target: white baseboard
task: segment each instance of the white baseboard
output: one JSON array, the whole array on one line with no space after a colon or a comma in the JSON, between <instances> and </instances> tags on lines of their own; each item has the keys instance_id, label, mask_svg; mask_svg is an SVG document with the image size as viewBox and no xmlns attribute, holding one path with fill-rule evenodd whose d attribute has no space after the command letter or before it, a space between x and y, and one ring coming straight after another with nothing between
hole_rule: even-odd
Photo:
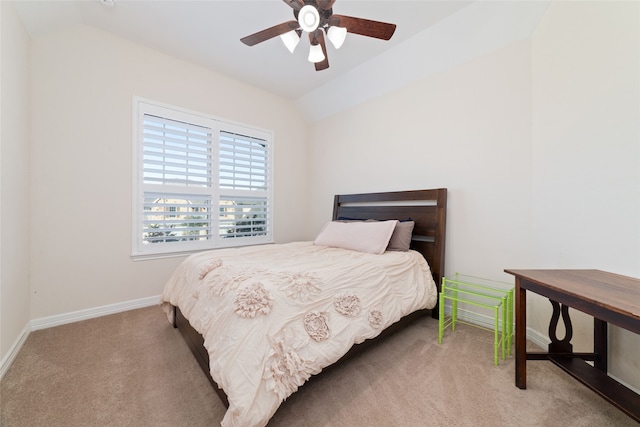
<instances>
[{"instance_id":1,"label":"white baseboard","mask_svg":"<svg viewBox=\"0 0 640 427\"><path fill-rule=\"evenodd\" d=\"M527 339L543 349L547 349L547 348L551 341L547 336L537 331L527 327Z\"/></svg>"},{"instance_id":2,"label":"white baseboard","mask_svg":"<svg viewBox=\"0 0 640 427\"><path fill-rule=\"evenodd\" d=\"M36 319L31 320L24 328L5 356L0 362L0 380L3 378L30 334L30 332L80 321L103 316L155 305L158 305L160 301L160 296L154 296L145 298L86 309L73 312Z\"/></svg>"},{"instance_id":3,"label":"white baseboard","mask_svg":"<svg viewBox=\"0 0 640 427\"><path fill-rule=\"evenodd\" d=\"M28 336L30 331L29 328L29 323L23 329L18 337L18 338L10 348L6 355L0 361L0 381L2 379L17 356Z\"/></svg>"},{"instance_id":4,"label":"white baseboard","mask_svg":"<svg viewBox=\"0 0 640 427\"><path fill-rule=\"evenodd\" d=\"M160 296L154 296L145 298L107 305L88 309L31 320L30 325L30 330L33 331L76 322L89 319L145 307L160 304Z\"/></svg>"},{"instance_id":5,"label":"white baseboard","mask_svg":"<svg viewBox=\"0 0 640 427\"><path fill-rule=\"evenodd\" d=\"M493 330L494 326L494 318L490 316L473 312L459 307L457 316L458 320L485 328ZM445 312L448 317L451 312L450 306L445 306ZM500 321L499 330L501 330L502 325ZM513 329L515 332L515 324Z\"/></svg>"},{"instance_id":6,"label":"white baseboard","mask_svg":"<svg viewBox=\"0 0 640 427\"><path fill-rule=\"evenodd\" d=\"M494 319L493 317L458 308L458 319L464 322L470 323L481 327L493 330L494 324ZM548 337L533 329L527 326L527 340L544 349L546 349L551 340ZM450 316L450 307L445 307L445 312ZM515 333L515 322L514 324L514 335ZM499 326L501 327L501 322Z\"/></svg>"},{"instance_id":7,"label":"white baseboard","mask_svg":"<svg viewBox=\"0 0 640 427\"><path fill-rule=\"evenodd\" d=\"M637 388L629 384L615 376L610 373L608 373L608 376L612 378L629 389L633 391L637 394L640 394L640 389Z\"/></svg>"}]
</instances>

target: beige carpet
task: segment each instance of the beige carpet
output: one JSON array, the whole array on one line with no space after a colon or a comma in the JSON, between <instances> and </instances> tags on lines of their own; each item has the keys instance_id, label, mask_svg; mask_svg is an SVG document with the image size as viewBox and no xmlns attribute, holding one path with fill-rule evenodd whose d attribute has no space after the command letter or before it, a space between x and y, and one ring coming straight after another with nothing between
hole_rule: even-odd
<instances>
[{"instance_id":1,"label":"beige carpet","mask_svg":"<svg viewBox=\"0 0 640 427\"><path fill-rule=\"evenodd\" d=\"M285 402L268 426L577 426L638 426L635 422L547 361L529 361L526 391L514 387L514 362L512 356L494 367L492 353L492 334L463 324L452 334L448 332L442 345L437 345L437 321L424 318L358 357L313 379ZM33 332L0 384L0 425L4 427L39 426L217 426L222 418L224 408L181 338L157 306Z\"/></svg>"}]
</instances>

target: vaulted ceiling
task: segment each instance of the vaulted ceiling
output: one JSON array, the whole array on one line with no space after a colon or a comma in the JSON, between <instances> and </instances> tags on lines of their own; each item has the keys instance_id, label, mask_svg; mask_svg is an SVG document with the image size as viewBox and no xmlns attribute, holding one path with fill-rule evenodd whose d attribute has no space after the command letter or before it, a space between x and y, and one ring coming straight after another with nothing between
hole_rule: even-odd
<instances>
[{"instance_id":1,"label":"vaulted ceiling","mask_svg":"<svg viewBox=\"0 0 640 427\"><path fill-rule=\"evenodd\" d=\"M296 102L309 120L316 120L474 57L528 37L547 7L548 1L422 0L398 1L337 0L332 8L334 13L397 24L396 32L389 42L349 33L343 46L338 50L327 44L330 68L317 72L307 58L309 43L305 36L292 55L277 37L251 47L240 42L240 38L294 18L291 8L282 0L244 0L214 1L164 0L113 0L113 6L104 5L108 0L43 1L14 0L15 7L30 35L35 38L80 23L95 27L229 76Z\"/></svg>"}]
</instances>

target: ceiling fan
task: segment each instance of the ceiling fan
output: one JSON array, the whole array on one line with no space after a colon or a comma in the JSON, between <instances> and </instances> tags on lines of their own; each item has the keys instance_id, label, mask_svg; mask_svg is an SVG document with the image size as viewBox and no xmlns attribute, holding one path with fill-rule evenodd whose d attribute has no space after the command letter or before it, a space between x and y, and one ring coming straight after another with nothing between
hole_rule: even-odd
<instances>
[{"instance_id":1,"label":"ceiling fan","mask_svg":"<svg viewBox=\"0 0 640 427\"><path fill-rule=\"evenodd\" d=\"M344 15L333 14L332 7L336 0L282 0L292 8L295 20L287 21L245 37L240 40L248 46L252 46L275 37L279 35L291 53L299 43L302 32L308 33L310 42L309 61L314 63L316 71L323 70L329 68L324 33L337 50L345 40L347 32L385 40L389 40L394 33L397 25Z\"/></svg>"}]
</instances>

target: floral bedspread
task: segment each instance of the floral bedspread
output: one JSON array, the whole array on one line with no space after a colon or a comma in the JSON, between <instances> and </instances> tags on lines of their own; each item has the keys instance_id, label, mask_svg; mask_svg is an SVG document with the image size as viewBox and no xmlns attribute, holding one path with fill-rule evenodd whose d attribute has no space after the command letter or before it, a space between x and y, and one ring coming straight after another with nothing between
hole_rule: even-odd
<instances>
[{"instance_id":1,"label":"floral bedspread","mask_svg":"<svg viewBox=\"0 0 640 427\"><path fill-rule=\"evenodd\" d=\"M411 312L424 308L433 308L437 299L437 291L428 264L418 252L389 252L379 255L313 245L312 241L291 243L216 250L191 255L177 268L168 282L161 297L161 305L172 322L172 305L178 306L194 328L205 337L204 345L210 355L210 372L216 382L227 394L229 406L221 426L265 426L281 403L311 376L338 360L355 344L376 336L385 328Z\"/></svg>"}]
</instances>

